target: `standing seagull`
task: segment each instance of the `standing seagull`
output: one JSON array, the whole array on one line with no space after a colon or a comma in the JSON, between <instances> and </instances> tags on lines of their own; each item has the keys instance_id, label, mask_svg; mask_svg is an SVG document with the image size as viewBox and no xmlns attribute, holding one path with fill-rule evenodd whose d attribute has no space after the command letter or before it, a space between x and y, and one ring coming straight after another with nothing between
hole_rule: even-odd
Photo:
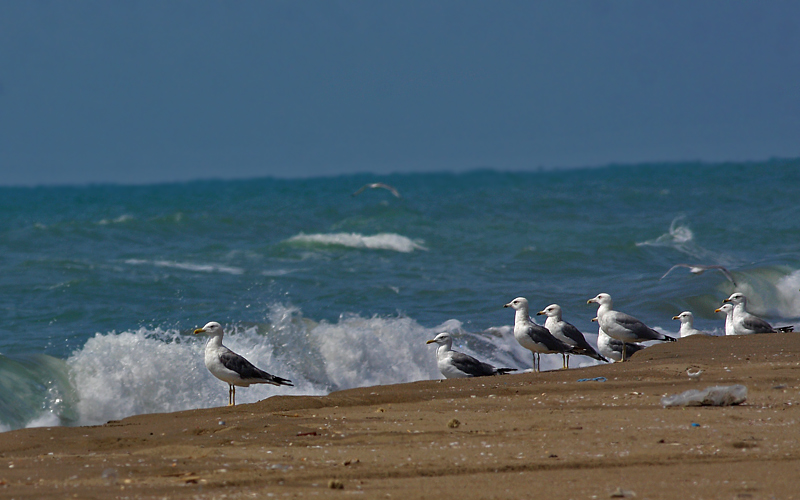
<instances>
[{"instance_id":1,"label":"standing seagull","mask_svg":"<svg viewBox=\"0 0 800 500\"><path fill-rule=\"evenodd\" d=\"M728 336L736 335L735 331L733 327L733 314L734 306L730 303L726 303L713 311L717 313L719 312L723 312L726 314L725 327L725 335Z\"/></svg>"},{"instance_id":2,"label":"standing seagull","mask_svg":"<svg viewBox=\"0 0 800 500\"><path fill-rule=\"evenodd\" d=\"M521 346L533 352L533 368L535 372L540 370L540 355L554 353L570 353L574 352L573 347L556 338L544 327L539 325L532 321L529 315L529 304L527 298L519 297L508 303L503 306L515 309L514 336Z\"/></svg>"},{"instance_id":3,"label":"standing seagull","mask_svg":"<svg viewBox=\"0 0 800 500\"><path fill-rule=\"evenodd\" d=\"M214 376L229 384L229 406L235 406L235 386L247 387L251 384L266 383L278 386L282 385L293 386L290 380L272 375L256 367L243 357L233 352L222 344L223 330L220 324L212 321L208 323L202 328L194 330L194 334L205 334L210 336L206 345L204 359L205 365Z\"/></svg>"},{"instance_id":4,"label":"standing seagull","mask_svg":"<svg viewBox=\"0 0 800 500\"><path fill-rule=\"evenodd\" d=\"M625 343L637 342L654 340L667 341L675 341L675 338L660 333L649 327L639 320L631 316L621 312L612 310L613 303L610 295L606 293L601 293L586 302L599 304L597 315L599 326L603 330L610 336ZM626 361L625 351L623 351L622 361Z\"/></svg>"},{"instance_id":5,"label":"standing seagull","mask_svg":"<svg viewBox=\"0 0 800 500\"><path fill-rule=\"evenodd\" d=\"M437 334L435 338L426 342L428 344L435 343L439 345L436 350L437 362L437 366L442 374L446 378L461 378L476 377L496 375L501 375L517 370L512 368L497 368L487 363L480 361L473 357L463 353L452 350L452 338L447 332Z\"/></svg>"},{"instance_id":6,"label":"standing seagull","mask_svg":"<svg viewBox=\"0 0 800 500\"><path fill-rule=\"evenodd\" d=\"M573 354L578 354L587 356L600 361L608 362L608 360L598 353L586 340L584 336L576 327L562 319L562 308L557 304L552 304L536 314L538 315L548 315L544 325L553 336L559 340L573 347ZM568 368L569 360L569 353L562 353L563 368Z\"/></svg>"},{"instance_id":7,"label":"standing seagull","mask_svg":"<svg viewBox=\"0 0 800 500\"><path fill-rule=\"evenodd\" d=\"M694 318L692 313L689 311L685 311L677 315L672 317L673 320L680 320L681 324L679 333L681 338L699 334L702 335L708 335L707 333L694 328L693 323Z\"/></svg>"},{"instance_id":8,"label":"standing seagull","mask_svg":"<svg viewBox=\"0 0 800 500\"><path fill-rule=\"evenodd\" d=\"M641 344L631 343L625 343L611 337L600 328L598 328L598 337L597 341L599 353L606 357L615 361L620 361L623 359L629 359L632 355L647 347ZM593 318L592 321L597 321L597 318ZM625 353L623 357L623 348Z\"/></svg>"},{"instance_id":9,"label":"standing seagull","mask_svg":"<svg viewBox=\"0 0 800 500\"><path fill-rule=\"evenodd\" d=\"M775 329L766 321L746 311L746 298L742 293L736 292L722 302L733 304L732 323L734 335L739 335L763 333L775 333Z\"/></svg>"},{"instance_id":10,"label":"standing seagull","mask_svg":"<svg viewBox=\"0 0 800 500\"><path fill-rule=\"evenodd\" d=\"M356 190L351 196L355 196L368 189L385 189L391 192L396 198L401 198L401 196L397 189L390 185L383 183L369 183Z\"/></svg>"}]
</instances>

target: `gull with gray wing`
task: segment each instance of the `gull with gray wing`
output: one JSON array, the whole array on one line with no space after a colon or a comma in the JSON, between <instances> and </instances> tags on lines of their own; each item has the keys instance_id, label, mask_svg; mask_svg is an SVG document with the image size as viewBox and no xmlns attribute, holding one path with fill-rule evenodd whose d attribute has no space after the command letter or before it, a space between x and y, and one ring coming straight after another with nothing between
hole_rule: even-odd
<instances>
[{"instance_id":1,"label":"gull with gray wing","mask_svg":"<svg viewBox=\"0 0 800 500\"><path fill-rule=\"evenodd\" d=\"M515 339L525 348L529 350L533 353L533 371L540 371L541 354L560 353L574 353L574 348L558 339L551 334L548 329L535 323L529 316L529 304L527 299L523 297L519 297L504 305L504 307L515 309L514 333Z\"/></svg>"},{"instance_id":2,"label":"gull with gray wing","mask_svg":"<svg viewBox=\"0 0 800 500\"><path fill-rule=\"evenodd\" d=\"M588 356L599 361L609 362L608 360L598 353L588 342L578 328L562 319L562 308L557 304L552 304L536 314L548 316L544 325L553 336L559 340L573 347L573 352L570 354L576 354ZM570 353L562 353L563 368L568 368L569 364L569 357Z\"/></svg>"},{"instance_id":3,"label":"gull with gray wing","mask_svg":"<svg viewBox=\"0 0 800 500\"><path fill-rule=\"evenodd\" d=\"M278 386L284 385L289 386L293 385L290 380L272 375L256 367L246 359L221 344L224 333L222 326L218 323L213 321L208 323L202 328L194 330L194 335L203 334L210 336L205 347L204 362L209 371L216 377L229 384L229 406L235 406L235 386L246 387L252 384L265 383Z\"/></svg>"},{"instance_id":4,"label":"gull with gray wing","mask_svg":"<svg viewBox=\"0 0 800 500\"><path fill-rule=\"evenodd\" d=\"M501 375L517 370L513 368L497 368L487 363L482 362L471 356L457 351L452 350L452 338L449 333L443 332L436 335L433 339L426 342L428 344L435 343L439 345L436 350L437 362L437 366L442 374L446 378L465 378L497 375Z\"/></svg>"},{"instance_id":5,"label":"gull with gray wing","mask_svg":"<svg viewBox=\"0 0 800 500\"><path fill-rule=\"evenodd\" d=\"M609 336L626 343L638 342L655 340L664 341L675 341L676 339L656 331L646 325L641 321L636 318L625 313L612 310L613 302L610 295L606 293L601 293L586 302L599 304L597 315L598 322L601 329L605 331ZM626 360L626 351L623 351L623 356L622 361Z\"/></svg>"}]
</instances>

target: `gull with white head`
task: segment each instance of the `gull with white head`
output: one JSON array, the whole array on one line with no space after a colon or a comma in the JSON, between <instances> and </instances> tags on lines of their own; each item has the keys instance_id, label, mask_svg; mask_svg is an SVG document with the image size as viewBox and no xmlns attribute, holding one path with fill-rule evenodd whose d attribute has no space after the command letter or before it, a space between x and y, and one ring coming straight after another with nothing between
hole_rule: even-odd
<instances>
[{"instance_id":1,"label":"gull with white head","mask_svg":"<svg viewBox=\"0 0 800 500\"><path fill-rule=\"evenodd\" d=\"M689 311L685 311L677 315L672 317L673 320L680 320L681 324L679 333L681 338L699 334L702 335L708 335L708 333L699 330L693 327L693 323L694 319L693 314Z\"/></svg>"},{"instance_id":2,"label":"gull with white head","mask_svg":"<svg viewBox=\"0 0 800 500\"><path fill-rule=\"evenodd\" d=\"M588 342L580 331L576 327L562 319L562 308L557 304L552 304L536 314L548 316L544 325L553 336L559 340L573 347L573 354L585 355L600 361L608 362L608 360L598 353ZM562 353L563 368L568 368L569 360L569 353Z\"/></svg>"},{"instance_id":3,"label":"gull with white head","mask_svg":"<svg viewBox=\"0 0 800 500\"><path fill-rule=\"evenodd\" d=\"M761 318L746 311L746 304L747 300L744 294L737 292L732 294L722 302L733 304L732 320L732 324L734 335L740 335L764 333L775 333L775 329L767 322Z\"/></svg>"},{"instance_id":4,"label":"gull with white head","mask_svg":"<svg viewBox=\"0 0 800 500\"><path fill-rule=\"evenodd\" d=\"M606 293L600 293L595 297L587 301L587 303L596 303L599 305L597 313L597 318L601 329L606 332L609 336L625 343L648 341L654 340L665 341L675 341L676 339L656 331L646 325L641 321L636 318L625 313L612 310L613 302L610 295ZM624 355L627 352L623 351L623 362L627 359Z\"/></svg>"},{"instance_id":5,"label":"gull with white head","mask_svg":"<svg viewBox=\"0 0 800 500\"><path fill-rule=\"evenodd\" d=\"M204 334L210 336L205 347L204 362L209 371L217 378L229 384L229 406L235 406L235 386L246 387L252 384L266 383L278 386L284 385L289 386L293 385L290 380L272 375L256 367L246 359L222 345L223 329L219 323L213 321L208 323L202 328L194 330L194 334Z\"/></svg>"},{"instance_id":6,"label":"gull with white head","mask_svg":"<svg viewBox=\"0 0 800 500\"><path fill-rule=\"evenodd\" d=\"M600 328L598 328L598 335L597 344L599 353L609 359L619 363L623 358L623 348L624 350L624 359L628 359L637 352L647 347L637 343L625 343L611 337ZM593 318L592 321L597 321L597 318Z\"/></svg>"},{"instance_id":7,"label":"gull with white head","mask_svg":"<svg viewBox=\"0 0 800 500\"><path fill-rule=\"evenodd\" d=\"M707 270L714 269L719 270L731 283L735 288L737 285L731 272L723 266L717 265L699 265L685 264L681 263L673 266L659 279L663 280L670 272L679 267L688 268L691 273L698 275L702 274Z\"/></svg>"},{"instance_id":8,"label":"gull with white head","mask_svg":"<svg viewBox=\"0 0 800 500\"><path fill-rule=\"evenodd\" d=\"M529 316L529 304L527 299L523 297L518 297L503 306L515 309L514 336L521 346L529 350L533 353L533 371L540 371L540 355L554 353L574 353L574 348L558 339L553 336L548 329L535 323Z\"/></svg>"},{"instance_id":9,"label":"gull with white head","mask_svg":"<svg viewBox=\"0 0 800 500\"><path fill-rule=\"evenodd\" d=\"M452 338L449 333L443 332L436 335L433 339L426 342L428 344L435 343L439 345L436 350L437 362L437 366L442 374L446 378L465 378L497 375L501 375L517 370L513 368L497 368L487 363L480 361L473 357L463 353L452 350Z\"/></svg>"},{"instance_id":10,"label":"gull with white head","mask_svg":"<svg viewBox=\"0 0 800 500\"><path fill-rule=\"evenodd\" d=\"M726 314L725 327L725 335L727 336L736 335L735 331L733 327L733 312L734 308L733 304L729 303L725 303L713 312L722 312Z\"/></svg>"}]
</instances>

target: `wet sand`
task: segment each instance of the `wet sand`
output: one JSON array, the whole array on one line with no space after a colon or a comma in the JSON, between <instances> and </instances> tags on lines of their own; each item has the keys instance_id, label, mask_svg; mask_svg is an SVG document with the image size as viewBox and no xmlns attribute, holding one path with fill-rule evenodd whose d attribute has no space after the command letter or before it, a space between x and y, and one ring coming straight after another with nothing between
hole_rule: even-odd
<instances>
[{"instance_id":1,"label":"wet sand","mask_svg":"<svg viewBox=\"0 0 800 500\"><path fill-rule=\"evenodd\" d=\"M635 355L629 362L578 369L461 380L431 381L347 390L320 397L276 396L258 403L166 414L141 415L90 427L24 429L0 434L0 498L168 498L173 499L310 498L536 498L743 499L800 498L800 333L734 337L694 337L652 347ZM661 396L719 384L744 384L750 391L745 405L726 407L662 408ZM698 381L685 375L688 368L704 370ZM605 377L606 381L578 380Z\"/></svg>"}]
</instances>

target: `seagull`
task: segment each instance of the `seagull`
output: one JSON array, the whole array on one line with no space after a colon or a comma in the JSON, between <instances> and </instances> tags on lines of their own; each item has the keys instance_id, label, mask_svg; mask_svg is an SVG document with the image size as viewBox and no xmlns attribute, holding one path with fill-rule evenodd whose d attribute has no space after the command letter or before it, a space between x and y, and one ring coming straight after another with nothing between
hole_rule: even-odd
<instances>
[{"instance_id":1,"label":"seagull","mask_svg":"<svg viewBox=\"0 0 800 500\"><path fill-rule=\"evenodd\" d=\"M746 311L746 298L744 294L736 292L722 302L733 304L732 321L733 330L735 335L739 335L763 333L775 333L775 331L769 323L762 319Z\"/></svg>"},{"instance_id":2,"label":"seagull","mask_svg":"<svg viewBox=\"0 0 800 500\"><path fill-rule=\"evenodd\" d=\"M608 360L598 353L586 340L584 336L576 327L562 319L562 308L557 304L552 304L536 314L538 315L548 315L544 325L555 338L573 347L573 354L578 354L587 356L600 361L608 362ZM569 353L562 353L563 368L568 368L569 358Z\"/></svg>"},{"instance_id":3,"label":"seagull","mask_svg":"<svg viewBox=\"0 0 800 500\"><path fill-rule=\"evenodd\" d=\"M708 335L708 333L699 330L694 328L693 325L694 318L692 313L689 311L685 311L677 315L672 317L673 320L680 320L681 324L679 333L681 338L699 334L702 335Z\"/></svg>"},{"instance_id":4,"label":"seagull","mask_svg":"<svg viewBox=\"0 0 800 500\"><path fill-rule=\"evenodd\" d=\"M609 359L616 361L621 361L623 357L622 349L625 348L625 359L629 359L632 355L641 350L646 348L645 345L634 343L624 343L609 336L602 328L598 328L598 336L597 343L599 353ZM593 318L592 321L597 321L597 318Z\"/></svg>"},{"instance_id":5,"label":"seagull","mask_svg":"<svg viewBox=\"0 0 800 500\"><path fill-rule=\"evenodd\" d=\"M552 353L574 353L574 348L558 339L551 334L548 329L533 322L529 315L529 304L527 299L523 297L519 297L508 303L503 306L515 309L514 336L521 346L533 352L533 368L535 372L540 370L540 355L543 353L547 354ZM539 362L537 368L537 358Z\"/></svg>"},{"instance_id":6,"label":"seagull","mask_svg":"<svg viewBox=\"0 0 800 500\"><path fill-rule=\"evenodd\" d=\"M707 270L712 269L716 269L720 271L734 286L737 286L732 274L729 270L722 266L718 265L694 265L686 264L680 263L682 264L677 264L671 267L660 279L662 279L667 276L670 272L679 267L683 267L688 268L690 272L699 275Z\"/></svg>"},{"instance_id":7,"label":"seagull","mask_svg":"<svg viewBox=\"0 0 800 500\"><path fill-rule=\"evenodd\" d=\"M719 312L723 312L726 314L725 327L725 335L728 336L736 335L733 326L733 318L732 320L734 306L730 303L726 303L713 311L717 313Z\"/></svg>"},{"instance_id":8,"label":"seagull","mask_svg":"<svg viewBox=\"0 0 800 500\"><path fill-rule=\"evenodd\" d=\"M464 378L497 375L502 375L512 371L517 371L513 368L497 368L487 363L482 362L473 357L463 353L452 350L452 338L448 333L444 332L435 336L435 338L426 342L428 344L434 343L438 344L436 351L437 361L437 365L440 371L445 378Z\"/></svg>"},{"instance_id":9,"label":"seagull","mask_svg":"<svg viewBox=\"0 0 800 500\"><path fill-rule=\"evenodd\" d=\"M205 334L210 336L206 345L204 359L205 365L214 376L229 384L229 406L235 406L235 386L247 387L251 384L266 383L278 386L282 385L293 386L290 380L272 375L256 367L243 357L233 352L222 344L223 329L219 323L213 321L208 323L202 328L194 330L194 334Z\"/></svg>"},{"instance_id":10,"label":"seagull","mask_svg":"<svg viewBox=\"0 0 800 500\"><path fill-rule=\"evenodd\" d=\"M352 196L356 196L367 189L385 189L391 192L396 198L401 198L401 196L397 189L390 185L383 183L368 183L363 186L353 193L352 192Z\"/></svg>"},{"instance_id":11,"label":"seagull","mask_svg":"<svg viewBox=\"0 0 800 500\"><path fill-rule=\"evenodd\" d=\"M601 293L586 302L599 304L597 315L599 326L603 330L610 336L625 343L637 342L654 340L667 341L675 341L676 339L658 332L649 327L639 320L631 316L621 312L612 310L613 303L610 295L606 293ZM622 356L622 361L627 360L626 356ZM626 354L625 350L622 354Z\"/></svg>"}]
</instances>

